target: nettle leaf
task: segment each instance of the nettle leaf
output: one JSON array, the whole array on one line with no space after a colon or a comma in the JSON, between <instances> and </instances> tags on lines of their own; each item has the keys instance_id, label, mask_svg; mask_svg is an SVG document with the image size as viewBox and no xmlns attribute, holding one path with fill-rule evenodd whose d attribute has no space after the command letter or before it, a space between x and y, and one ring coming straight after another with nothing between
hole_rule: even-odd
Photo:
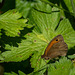
<instances>
[{"instance_id":1,"label":"nettle leaf","mask_svg":"<svg viewBox=\"0 0 75 75\"><path fill-rule=\"evenodd\" d=\"M6 34L6 35L14 37L15 36L19 36L20 32L21 29L22 31L24 26L25 28L26 24L25 24L27 21L27 19L18 19L22 17L22 15L18 12L15 10L10 10L5 13L1 15L0 16L0 29L4 29Z\"/></svg>"},{"instance_id":2,"label":"nettle leaf","mask_svg":"<svg viewBox=\"0 0 75 75\"><path fill-rule=\"evenodd\" d=\"M49 68L48 69L48 75L69 75L70 71L73 67L73 65L71 61L65 57L61 59L60 58L59 63L57 60L54 64L50 64Z\"/></svg>"},{"instance_id":3,"label":"nettle leaf","mask_svg":"<svg viewBox=\"0 0 75 75\"><path fill-rule=\"evenodd\" d=\"M25 19L28 15L30 11L30 9L35 5L33 4L35 3L24 0L16 0L16 7L22 14Z\"/></svg>"}]
</instances>

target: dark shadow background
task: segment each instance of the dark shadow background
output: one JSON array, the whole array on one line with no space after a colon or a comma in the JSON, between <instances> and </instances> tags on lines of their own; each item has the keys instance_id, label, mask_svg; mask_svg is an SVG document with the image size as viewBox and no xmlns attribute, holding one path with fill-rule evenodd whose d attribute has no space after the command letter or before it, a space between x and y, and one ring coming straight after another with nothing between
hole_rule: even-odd
<instances>
[{"instance_id":1,"label":"dark shadow background","mask_svg":"<svg viewBox=\"0 0 75 75\"><path fill-rule=\"evenodd\" d=\"M19 70L25 73L26 74L30 73L35 69L31 68L30 59L32 57L28 58L27 60L19 62L14 62L4 63L3 65L5 70L3 71L8 72L14 72L18 74L18 70Z\"/></svg>"}]
</instances>

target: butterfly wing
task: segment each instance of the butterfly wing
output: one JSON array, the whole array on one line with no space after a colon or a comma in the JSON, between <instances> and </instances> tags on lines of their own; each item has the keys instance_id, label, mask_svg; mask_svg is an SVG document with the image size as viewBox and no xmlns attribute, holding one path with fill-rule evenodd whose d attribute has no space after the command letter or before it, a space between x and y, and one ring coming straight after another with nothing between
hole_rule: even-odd
<instances>
[{"instance_id":1,"label":"butterfly wing","mask_svg":"<svg viewBox=\"0 0 75 75\"><path fill-rule=\"evenodd\" d=\"M68 48L67 44L63 41L61 42L59 42L53 45L50 49L47 54L47 56L49 59L54 58L60 56L65 56L67 53Z\"/></svg>"},{"instance_id":2,"label":"butterfly wing","mask_svg":"<svg viewBox=\"0 0 75 75\"><path fill-rule=\"evenodd\" d=\"M66 43L65 43L62 35L57 35L56 37L52 39L50 43L48 45L45 51L45 53L40 57L47 59L45 60L50 59L60 56L65 56L67 53L68 47Z\"/></svg>"}]
</instances>

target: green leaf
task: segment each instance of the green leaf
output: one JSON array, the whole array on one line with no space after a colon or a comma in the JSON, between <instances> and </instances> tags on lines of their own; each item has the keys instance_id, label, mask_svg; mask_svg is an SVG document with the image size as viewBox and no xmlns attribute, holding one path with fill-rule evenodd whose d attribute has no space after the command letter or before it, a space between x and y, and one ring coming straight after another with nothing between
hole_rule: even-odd
<instances>
[{"instance_id":1,"label":"green leaf","mask_svg":"<svg viewBox=\"0 0 75 75\"><path fill-rule=\"evenodd\" d=\"M26 24L24 24L28 21L25 19L18 19L22 17L22 15L18 12L15 10L10 10L5 13L1 15L0 16L0 29L4 29L6 34L6 35L14 37L15 36L19 36L20 32L21 29L22 31L24 26L25 28Z\"/></svg>"},{"instance_id":2,"label":"green leaf","mask_svg":"<svg viewBox=\"0 0 75 75\"><path fill-rule=\"evenodd\" d=\"M56 7L62 10L60 10L61 12L61 17L65 16L66 18L66 16L70 18L72 18L70 17L75 16L74 12L73 11L74 8L71 7L74 5L71 4L71 0L69 1L70 0L57 1L53 1L43 0L39 0L41 1L51 5L52 6ZM72 0L74 4L75 7L75 1ZM64 11L67 12L65 15ZM73 15L71 16L70 16L68 15ZM54 3L55 3L55 4L54 5ZM57 6L57 4L58 4L58 5Z\"/></svg>"},{"instance_id":3,"label":"green leaf","mask_svg":"<svg viewBox=\"0 0 75 75\"><path fill-rule=\"evenodd\" d=\"M75 13L74 13L71 1L73 1L74 7L75 5L75 0L63 0L63 2L62 0L60 4L61 6L61 7L67 10L69 14L70 13L72 12L74 17L75 15ZM60 10L63 11L62 15L66 15L64 16L68 15L64 13L64 11L65 10ZM69 18L69 15L68 16Z\"/></svg>"},{"instance_id":4,"label":"green leaf","mask_svg":"<svg viewBox=\"0 0 75 75\"><path fill-rule=\"evenodd\" d=\"M68 11L73 12L72 5L71 6L71 1L67 0L63 0L62 4L61 5L63 8L63 1L65 4L67 10L68 8Z\"/></svg>"},{"instance_id":5,"label":"green leaf","mask_svg":"<svg viewBox=\"0 0 75 75\"><path fill-rule=\"evenodd\" d=\"M27 75L43 75L43 74L42 70L41 72L34 72Z\"/></svg>"},{"instance_id":6,"label":"green leaf","mask_svg":"<svg viewBox=\"0 0 75 75\"><path fill-rule=\"evenodd\" d=\"M5 59L1 56L3 55L0 55L0 60L4 60Z\"/></svg>"},{"instance_id":7,"label":"green leaf","mask_svg":"<svg viewBox=\"0 0 75 75\"><path fill-rule=\"evenodd\" d=\"M37 28L40 30L41 33L42 33L42 36L45 38L46 42L48 41L49 42L49 40L51 40L52 37L56 36L53 33L55 32L55 29L57 25L59 23L59 20L60 20L60 12L59 12L59 9L54 7L52 8L52 10L51 10L51 7L48 4L44 7L44 3L42 3L40 2L39 4L37 4L37 7L39 7L38 9L42 9L46 11L49 12L49 11L53 11L48 14L48 13L42 13L42 12L40 12L33 9L32 14L35 23L36 23L37 28L35 30L37 30ZM55 10L56 12L54 12ZM44 8L44 9L43 8ZM52 12L53 12L53 13ZM53 34L53 35L52 35ZM56 35L57 35L57 34Z\"/></svg>"},{"instance_id":8,"label":"green leaf","mask_svg":"<svg viewBox=\"0 0 75 75\"><path fill-rule=\"evenodd\" d=\"M9 73L4 73L4 75L19 75L13 72Z\"/></svg>"},{"instance_id":9,"label":"green leaf","mask_svg":"<svg viewBox=\"0 0 75 75\"><path fill-rule=\"evenodd\" d=\"M50 64L49 68L48 69L48 75L69 75L70 71L73 67L73 66L72 62L68 59L64 57L65 58L60 59L59 62L57 60L54 64Z\"/></svg>"},{"instance_id":10,"label":"green leaf","mask_svg":"<svg viewBox=\"0 0 75 75\"><path fill-rule=\"evenodd\" d=\"M34 3L33 2L29 2L25 0L16 0L16 7L22 14L25 19L28 15L30 11L30 10L34 5Z\"/></svg>"},{"instance_id":11,"label":"green leaf","mask_svg":"<svg viewBox=\"0 0 75 75\"><path fill-rule=\"evenodd\" d=\"M30 57L29 56L31 56L32 53L34 53L34 51L38 51L41 50L41 52L46 44L46 42L44 42L43 40L39 39L40 38L39 35L35 35L35 33L29 33L26 35L26 38L28 38L27 40L22 40L21 43L18 44L18 47L13 47L14 46L6 45L6 49L11 51L6 51L1 54L2 57L5 59L1 61L0 62L4 62L5 61L5 62L14 61L17 62L17 61L22 61L22 60L25 60ZM41 48L39 49L39 48ZM39 37L39 38L38 37ZM42 49L42 50L41 49ZM1 60L1 59L0 60ZM43 62L42 62L43 63Z\"/></svg>"},{"instance_id":12,"label":"green leaf","mask_svg":"<svg viewBox=\"0 0 75 75\"><path fill-rule=\"evenodd\" d=\"M36 69L33 70L36 71L44 65L47 63L42 59L41 59L40 55L43 54L41 52L43 51L38 51L40 52L35 52L30 61L31 61L31 67ZM34 59L35 59L35 60L34 61ZM43 72L44 72L44 71L43 70Z\"/></svg>"},{"instance_id":13,"label":"green leaf","mask_svg":"<svg viewBox=\"0 0 75 75\"><path fill-rule=\"evenodd\" d=\"M56 32L59 34L63 35L65 41L68 45L68 48L74 47L75 45L75 34L74 36L75 32L71 24L68 19L65 19L61 21L58 28L57 28Z\"/></svg>"},{"instance_id":14,"label":"green leaf","mask_svg":"<svg viewBox=\"0 0 75 75\"><path fill-rule=\"evenodd\" d=\"M73 55L68 55L68 58L73 59L75 58L75 54Z\"/></svg>"},{"instance_id":15,"label":"green leaf","mask_svg":"<svg viewBox=\"0 0 75 75\"><path fill-rule=\"evenodd\" d=\"M2 1L3 0L0 0L0 4Z\"/></svg>"},{"instance_id":16,"label":"green leaf","mask_svg":"<svg viewBox=\"0 0 75 75\"><path fill-rule=\"evenodd\" d=\"M19 70L19 72L18 70L19 75L26 75L26 74Z\"/></svg>"},{"instance_id":17,"label":"green leaf","mask_svg":"<svg viewBox=\"0 0 75 75\"><path fill-rule=\"evenodd\" d=\"M32 45L32 42L26 41L27 40L22 40L22 43L19 44L19 47L12 47L11 50L10 51L6 51L1 54L4 59L5 60L0 61L1 62L5 62L3 61L7 62L12 61L18 62L19 61L26 60L28 57L29 59L29 57L32 53L34 51L31 46L31 48L29 47L28 49L28 46ZM10 49L9 47L11 46L8 46L8 49ZM1 60L1 59L0 58L0 60Z\"/></svg>"},{"instance_id":18,"label":"green leaf","mask_svg":"<svg viewBox=\"0 0 75 75\"><path fill-rule=\"evenodd\" d=\"M73 2L73 0L70 0L71 2L72 7L74 15L75 18L75 6Z\"/></svg>"},{"instance_id":19,"label":"green leaf","mask_svg":"<svg viewBox=\"0 0 75 75\"><path fill-rule=\"evenodd\" d=\"M49 64L47 64L43 66L36 71L31 72L33 73L27 74L30 75L43 75L43 73L47 70L45 69L49 67Z\"/></svg>"},{"instance_id":20,"label":"green leaf","mask_svg":"<svg viewBox=\"0 0 75 75\"><path fill-rule=\"evenodd\" d=\"M72 68L70 72L69 75L75 75L75 66L73 69Z\"/></svg>"}]
</instances>

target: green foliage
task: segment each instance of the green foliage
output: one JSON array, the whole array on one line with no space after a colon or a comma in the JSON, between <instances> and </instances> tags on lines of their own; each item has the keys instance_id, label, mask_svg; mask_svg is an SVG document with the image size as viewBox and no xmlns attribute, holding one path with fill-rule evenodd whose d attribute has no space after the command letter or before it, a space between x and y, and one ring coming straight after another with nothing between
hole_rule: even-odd
<instances>
[{"instance_id":1,"label":"green foliage","mask_svg":"<svg viewBox=\"0 0 75 75\"><path fill-rule=\"evenodd\" d=\"M71 0L63 0L60 5L61 5L61 7L67 10L67 12L71 13L72 11L73 15L74 17L75 15L75 14L74 10L72 6L73 4L75 6L75 1ZM61 12L62 10L62 15L66 16L67 14L66 15L62 9ZM73 3L74 4L71 3L72 1ZM75 8L75 7L74 7L74 8Z\"/></svg>"},{"instance_id":2,"label":"green foliage","mask_svg":"<svg viewBox=\"0 0 75 75\"><path fill-rule=\"evenodd\" d=\"M59 19L60 19L60 13L59 12L55 12L50 14L47 13L42 13L42 12L40 12L33 9L33 11L32 11L32 17L33 17L33 19L36 24L36 26L35 29L32 31L35 32L37 36L37 32L39 33L38 31L40 31L40 34L42 33L42 37L40 37L40 38L38 37L39 39L42 39L43 41L45 41L45 42L49 42L53 37L59 34L63 35L65 42L68 44L68 46L70 49L72 47L75 45L75 41L74 40L75 40L75 35L74 34L75 34L75 32L74 29L72 27L68 19L65 19L60 22L59 26L58 26L58 28L55 30L56 27L59 22ZM39 60L39 55L42 55L39 52L41 52L41 49L39 48L40 51L33 55L33 57L31 58L31 63L32 65L31 65L33 68L37 69L37 62L39 62L38 64L41 66L41 64L39 64L42 60L40 59L40 62L38 61ZM38 10L45 11L46 10L47 12L51 11L51 7L48 4L46 5L44 3L41 3L41 2L40 3L36 5L36 7ZM58 11L58 9L54 7L52 8L52 11ZM37 57L38 57L38 60L37 60ZM44 65L43 63L45 62L42 63ZM69 36L69 35L71 35ZM71 44L71 43L73 43ZM36 61L37 60L37 62ZM34 63L36 63L34 64ZM42 38L43 37L43 38ZM67 38L68 37L68 38ZM39 55L38 55L39 54ZM36 59L36 60L35 60ZM36 64L36 65L35 65Z\"/></svg>"},{"instance_id":3,"label":"green foliage","mask_svg":"<svg viewBox=\"0 0 75 75\"><path fill-rule=\"evenodd\" d=\"M72 10L73 8L74 18L75 16L75 1L73 1L71 0Z\"/></svg>"},{"instance_id":4,"label":"green foliage","mask_svg":"<svg viewBox=\"0 0 75 75\"><path fill-rule=\"evenodd\" d=\"M25 19L28 15L31 9L34 5L34 3L33 2L29 2L25 0L16 0L16 7L22 14Z\"/></svg>"},{"instance_id":5,"label":"green foliage","mask_svg":"<svg viewBox=\"0 0 75 75\"><path fill-rule=\"evenodd\" d=\"M13 72L9 73L4 73L4 75L27 75L21 71L18 71L19 74Z\"/></svg>"},{"instance_id":6,"label":"green foliage","mask_svg":"<svg viewBox=\"0 0 75 75\"><path fill-rule=\"evenodd\" d=\"M22 15L18 12L15 10L10 10L5 13L1 15L0 16L0 29L4 29L6 34L6 35L14 37L15 36L19 36L20 32L21 29L22 31L24 26L25 28L26 24L25 24L27 21L27 19L18 19L22 17Z\"/></svg>"},{"instance_id":7,"label":"green foliage","mask_svg":"<svg viewBox=\"0 0 75 75\"><path fill-rule=\"evenodd\" d=\"M49 1L48 0L41 0L43 2L50 4L51 6L54 6L60 9L60 12L61 12L61 17L66 17L67 16L68 18L71 18L71 16L69 17L69 15L73 15L75 17L75 10L74 7L75 7L75 1L72 0L63 0L64 1L56 0L56 1L52 1L52 0ZM67 13L65 13L65 10ZM57 4L55 5L55 4ZM53 2L53 3L52 3ZM55 3L55 4L54 3ZM72 3L73 3L73 4ZM58 5L57 5L58 4ZM68 13L68 14L67 13ZM67 15L68 15L68 16Z\"/></svg>"},{"instance_id":8,"label":"green foliage","mask_svg":"<svg viewBox=\"0 0 75 75\"><path fill-rule=\"evenodd\" d=\"M57 26L59 22L60 18L60 12L58 12L59 9L58 9L54 7L53 6L51 14L43 13L39 12L35 10L32 11L32 15L35 23L36 23L36 25L38 29L35 29L38 30L39 28L40 31L43 35L47 43L48 40L48 42L55 36L59 34L63 35L65 41L68 45L68 47L71 47L75 45L75 40L74 42L75 38L75 34L74 36L75 32L71 24L68 19L63 19L60 23L58 27ZM45 6L44 8L42 4L42 7L40 2L39 5L36 6L40 8L37 9L42 9L48 11L50 10L50 8L48 4L45 9ZM53 12L53 11L57 11L57 12Z\"/></svg>"},{"instance_id":9,"label":"green foliage","mask_svg":"<svg viewBox=\"0 0 75 75\"><path fill-rule=\"evenodd\" d=\"M18 71L19 75L27 75L21 71Z\"/></svg>"},{"instance_id":10,"label":"green foliage","mask_svg":"<svg viewBox=\"0 0 75 75\"><path fill-rule=\"evenodd\" d=\"M67 0L63 0L63 3L65 3L66 9L67 10L71 12L73 12L72 5L71 6L71 1ZM75 4L75 1L72 2ZM62 3L61 6L63 7Z\"/></svg>"},{"instance_id":11,"label":"green foliage","mask_svg":"<svg viewBox=\"0 0 75 75\"><path fill-rule=\"evenodd\" d=\"M70 72L69 75L75 75L75 66L73 69L72 68Z\"/></svg>"},{"instance_id":12,"label":"green foliage","mask_svg":"<svg viewBox=\"0 0 75 75\"><path fill-rule=\"evenodd\" d=\"M0 4L2 1L3 0L0 0Z\"/></svg>"},{"instance_id":13,"label":"green foliage","mask_svg":"<svg viewBox=\"0 0 75 75\"><path fill-rule=\"evenodd\" d=\"M57 60L54 64L50 64L49 68L48 69L48 75L69 75L70 71L73 67L73 66L72 62L68 59L64 57L65 58L60 59L59 62ZM73 71L73 70L72 69L72 71Z\"/></svg>"},{"instance_id":14,"label":"green foliage","mask_svg":"<svg viewBox=\"0 0 75 75\"><path fill-rule=\"evenodd\" d=\"M45 60L41 58L41 55L44 54L45 49L49 42L56 36L60 34L64 37L64 40L67 44L69 49L74 47L75 45L75 31L73 27L72 28L72 23L70 22L68 18L65 17L64 19L60 21L60 9L56 7L51 7L50 5L40 1L37 1L37 2L34 7L31 11L31 13L28 11L30 11L31 7L33 7L34 3L30 2L28 2L25 0L20 0L22 1L16 0L16 8L23 14L20 14L20 13L15 10L10 10L5 13L1 15L0 16L0 29L2 29L5 30L6 36L14 37L17 36L18 38L20 34L20 39L21 39L20 43L17 43L19 45L16 47L9 44L6 44L3 42L5 46L4 47L5 51L3 50L0 54L0 61L1 63L6 62L20 62L29 58L30 56L30 59L31 67L35 69L34 70L33 72L28 74L29 75L43 75L47 69L48 67L48 75L62 75L60 74L68 75L70 72L70 75L74 74L75 67L74 69L73 66L72 62L68 59L64 57L65 58L60 58L59 62L57 61L53 64L47 65L47 63L51 60ZM30 17L28 18L33 25L31 27L34 25L32 32L28 32L25 30L24 32L24 27L28 27L28 31L30 27L27 22L27 24L24 24L28 21L26 20L28 19L22 19L22 15L23 15L24 18L26 18L29 14L30 13ZM18 74L17 74L14 72L8 73L4 73L4 75L26 75L26 74L20 71L18 71ZM70 56L69 58L75 58L75 57ZM0 39L2 34L2 32L0 35ZM23 34L26 33L28 34ZM22 34L21 32L22 30ZM16 41L14 42L16 43ZM1 33L1 30L0 31ZM22 35L24 36L21 36Z\"/></svg>"},{"instance_id":15,"label":"green foliage","mask_svg":"<svg viewBox=\"0 0 75 75\"><path fill-rule=\"evenodd\" d=\"M13 72L9 73L4 73L4 75L19 75Z\"/></svg>"},{"instance_id":16,"label":"green foliage","mask_svg":"<svg viewBox=\"0 0 75 75\"><path fill-rule=\"evenodd\" d=\"M14 62L25 60L31 55L34 50L31 48L33 47L29 48L27 47L33 44L31 43L33 42L30 42L25 40L24 39L20 45L19 43L19 47L12 47L10 51L6 51L1 54L4 58L4 59L5 60L1 61L0 62L4 62L5 61L7 62L12 61L16 61ZM8 45L8 47L9 47L9 46Z\"/></svg>"},{"instance_id":17,"label":"green foliage","mask_svg":"<svg viewBox=\"0 0 75 75\"><path fill-rule=\"evenodd\" d=\"M73 55L68 55L68 58L73 59L75 58L75 54Z\"/></svg>"}]
</instances>

